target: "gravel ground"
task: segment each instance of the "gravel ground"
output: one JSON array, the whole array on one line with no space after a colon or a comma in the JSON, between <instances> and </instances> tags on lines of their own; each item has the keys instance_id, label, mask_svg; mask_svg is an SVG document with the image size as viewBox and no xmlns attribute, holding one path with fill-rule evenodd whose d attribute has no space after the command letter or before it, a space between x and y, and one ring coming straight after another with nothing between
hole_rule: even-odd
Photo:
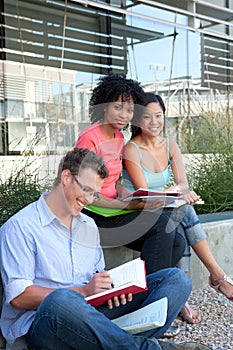
<instances>
[{"instance_id":1,"label":"gravel ground","mask_svg":"<svg viewBox=\"0 0 233 350\"><path fill-rule=\"evenodd\" d=\"M189 299L189 304L196 310L200 312L202 319L199 324L188 324L188 323L178 319L174 321L173 325L181 327L181 332L175 337L171 339L178 342L183 341L194 341L204 343L214 350L233 350L233 302L229 300L221 294L218 293L208 286L207 288L193 290Z\"/></svg>"}]
</instances>

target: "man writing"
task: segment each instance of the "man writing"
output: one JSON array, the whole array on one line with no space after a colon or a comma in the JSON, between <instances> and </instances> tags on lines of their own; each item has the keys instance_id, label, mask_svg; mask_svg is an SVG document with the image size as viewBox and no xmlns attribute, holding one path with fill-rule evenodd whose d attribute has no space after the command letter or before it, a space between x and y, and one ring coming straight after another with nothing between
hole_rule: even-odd
<instances>
[{"instance_id":1,"label":"man writing","mask_svg":"<svg viewBox=\"0 0 233 350\"><path fill-rule=\"evenodd\" d=\"M7 349L47 349L66 350L70 349L93 350L135 349L158 350L162 348L156 339L162 336L182 308L191 291L191 282L180 269L164 269L147 276L148 290L136 295L124 295L96 308L87 304L85 297L111 288L112 280L110 274L104 270L105 264L97 227L92 219L81 213L82 208L99 198L99 193L104 180L109 175L101 157L86 149L74 149L66 154L60 164L51 192L42 194L39 200L24 208L8 220L0 229L0 266L4 289L3 308L1 318L1 327L3 335L7 341ZM132 336L115 325L110 320L138 309L165 296L168 298L168 311L167 320L164 326L142 333L138 336ZM187 349L181 346L173 349Z\"/></svg>"}]
</instances>

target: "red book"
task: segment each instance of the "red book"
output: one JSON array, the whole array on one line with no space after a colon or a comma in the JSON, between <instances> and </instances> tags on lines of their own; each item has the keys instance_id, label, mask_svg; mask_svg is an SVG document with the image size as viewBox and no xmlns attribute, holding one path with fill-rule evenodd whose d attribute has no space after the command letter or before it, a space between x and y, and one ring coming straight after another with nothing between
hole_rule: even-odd
<instances>
[{"instance_id":1,"label":"red book","mask_svg":"<svg viewBox=\"0 0 233 350\"><path fill-rule=\"evenodd\" d=\"M182 199L183 195L181 192L169 191L155 191L148 189L139 188L139 189L122 198L121 199L121 200L126 201L130 201L134 199L138 199L155 200L160 200L164 201L168 204L172 203L173 202L178 199Z\"/></svg>"},{"instance_id":2,"label":"red book","mask_svg":"<svg viewBox=\"0 0 233 350\"><path fill-rule=\"evenodd\" d=\"M115 268L109 270L113 283L114 287L110 289L91 296L86 297L86 302L94 306L98 306L106 303L108 300L113 298L113 297L131 293L134 294L147 290L146 272L145 267L145 262L139 258L137 258Z\"/></svg>"}]
</instances>

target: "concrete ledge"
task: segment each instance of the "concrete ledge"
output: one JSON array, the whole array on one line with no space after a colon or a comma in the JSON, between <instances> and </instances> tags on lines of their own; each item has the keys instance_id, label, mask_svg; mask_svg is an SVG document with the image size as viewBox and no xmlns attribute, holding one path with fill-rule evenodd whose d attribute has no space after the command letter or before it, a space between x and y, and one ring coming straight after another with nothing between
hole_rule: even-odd
<instances>
[{"instance_id":1,"label":"concrete ledge","mask_svg":"<svg viewBox=\"0 0 233 350\"><path fill-rule=\"evenodd\" d=\"M207 240L211 250L217 262L229 276L233 277L233 212L225 212L227 213L212 214L200 215L200 219L207 234ZM140 254L125 247L119 247L115 248L105 248L104 252L106 263L106 267L109 269L135 258L139 256ZM192 249L191 251L192 254L191 259L191 276L193 283L193 290L207 286L209 273L206 268L196 255ZM216 221L208 221L211 219Z\"/></svg>"},{"instance_id":2,"label":"concrete ledge","mask_svg":"<svg viewBox=\"0 0 233 350\"><path fill-rule=\"evenodd\" d=\"M211 251L215 258L218 263L225 272L227 274L231 277L233 277L233 218L228 220L218 220L211 222L206 222L202 223L203 226L207 234L207 240L210 247ZM193 288L195 289L203 287L208 284L208 278L209 274L206 268L193 251L192 250L191 265L191 276L193 283Z\"/></svg>"}]
</instances>

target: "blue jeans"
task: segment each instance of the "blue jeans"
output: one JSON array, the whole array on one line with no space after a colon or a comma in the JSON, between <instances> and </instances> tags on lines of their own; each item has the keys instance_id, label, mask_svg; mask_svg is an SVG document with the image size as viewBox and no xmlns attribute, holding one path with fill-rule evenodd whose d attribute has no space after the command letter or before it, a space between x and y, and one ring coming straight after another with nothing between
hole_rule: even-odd
<instances>
[{"instance_id":1,"label":"blue jeans","mask_svg":"<svg viewBox=\"0 0 233 350\"><path fill-rule=\"evenodd\" d=\"M182 206L178 208L173 209L171 216L173 220L176 224L177 228L176 227L177 234L181 234L186 242L184 251L183 256L180 260L176 265L178 267L187 272L191 271L190 270L190 255L191 257L190 247L202 240L208 238L201 224L193 206L187 204Z\"/></svg>"},{"instance_id":2,"label":"blue jeans","mask_svg":"<svg viewBox=\"0 0 233 350\"><path fill-rule=\"evenodd\" d=\"M117 308L109 310L105 304L96 308L87 304L83 296L76 292L65 288L56 290L46 297L39 307L26 338L27 343L30 350L70 350L74 349L81 350L111 350L115 349L124 350L157 350L161 349L157 341L151 337L160 338L181 310L191 291L191 280L180 269L172 268L162 270L154 273L148 276L148 290L144 292L134 295L133 301ZM168 311L167 320L164 326L140 334L140 336L133 336L124 331L110 321L112 319L135 310L165 296L168 298Z\"/></svg>"}]
</instances>

